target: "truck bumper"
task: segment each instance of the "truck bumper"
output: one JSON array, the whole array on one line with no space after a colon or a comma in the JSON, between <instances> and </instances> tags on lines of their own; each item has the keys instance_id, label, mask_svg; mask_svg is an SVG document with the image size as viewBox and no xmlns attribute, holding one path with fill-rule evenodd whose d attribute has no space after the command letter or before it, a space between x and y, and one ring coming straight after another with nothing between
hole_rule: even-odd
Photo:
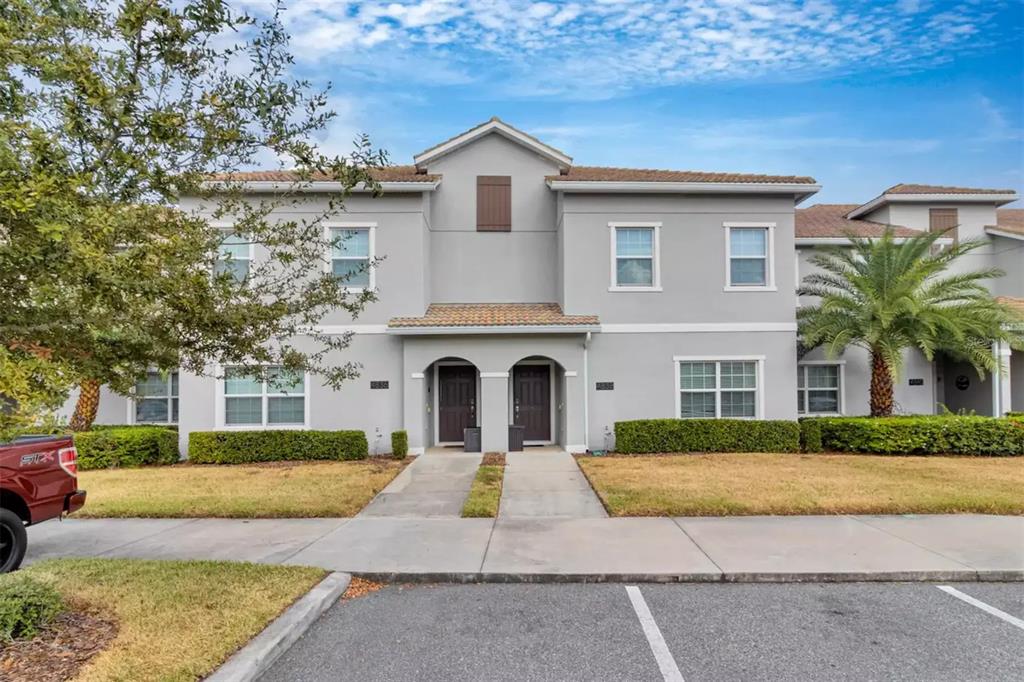
<instances>
[{"instance_id":1,"label":"truck bumper","mask_svg":"<svg viewBox=\"0 0 1024 682\"><path fill-rule=\"evenodd\" d=\"M87 493L83 490L77 490L72 493L68 494L65 499L64 512L68 514L72 513L83 507L85 503Z\"/></svg>"}]
</instances>

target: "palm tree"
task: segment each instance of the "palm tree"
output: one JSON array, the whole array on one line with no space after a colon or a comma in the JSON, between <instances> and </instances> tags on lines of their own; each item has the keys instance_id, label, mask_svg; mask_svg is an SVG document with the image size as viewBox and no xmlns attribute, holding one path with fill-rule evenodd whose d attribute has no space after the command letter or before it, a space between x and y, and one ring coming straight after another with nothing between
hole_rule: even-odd
<instances>
[{"instance_id":1,"label":"palm tree","mask_svg":"<svg viewBox=\"0 0 1024 682\"><path fill-rule=\"evenodd\" d=\"M965 272L948 272L951 262L986 243L980 240L965 240L940 250L934 244L945 233L935 232L897 240L889 227L879 239L849 238L851 247L828 247L808 260L821 270L805 277L799 295L819 297L817 304L800 308L797 314L803 346L810 348L824 345L828 357L836 357L850 345L865 348L871 355L870 411L872 416L887 416L893 412L893 385L902 368L904 351L916 347L930 362L939 351L970 363L980 375L1002 371L990 348L994 341L1005 341L1015 348L1024 347L1024 333L1020 329L1021 319L1013 309L995 300L983 282L1005 274L996 268Z\"/></svg>"}]
</instances>

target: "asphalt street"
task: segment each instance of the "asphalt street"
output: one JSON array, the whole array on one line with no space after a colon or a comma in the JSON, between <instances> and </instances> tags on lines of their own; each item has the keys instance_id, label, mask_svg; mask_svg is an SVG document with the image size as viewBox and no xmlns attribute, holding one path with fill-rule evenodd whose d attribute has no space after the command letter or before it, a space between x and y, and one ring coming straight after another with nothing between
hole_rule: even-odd
<instances>
[{"instance_id":1,"label":"asphalt street","mask_svg":"<svg viewBox=\"0 0 1024 682\"><path fill-rule=\"evenodd\" d=\"M952 593L932 584L854 584L693 584L624 586L620 584L504 585L396 585L335 605L266 674L263 681L414 680L587 680L671 681L720 680L1024 680L1024 584L971 583L951 585Z\"/></svg>"}]
</instances>

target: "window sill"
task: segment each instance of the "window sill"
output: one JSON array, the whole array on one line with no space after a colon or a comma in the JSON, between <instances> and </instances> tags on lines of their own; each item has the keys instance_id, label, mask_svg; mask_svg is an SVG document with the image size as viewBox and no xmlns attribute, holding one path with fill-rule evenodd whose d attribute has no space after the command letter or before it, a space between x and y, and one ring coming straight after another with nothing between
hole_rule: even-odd
<instances>
[{"instance_id":1,"label":"window sill","mask_svg":"<svg viewBox=\"0 0 1024 682\"><path fill-rule=\"evenodd\" d=\"M216 430L238 430L242 431L246 430L259 431L284 430L308 430L310 427L304 424L294 424L290 425L286 424L276 425L250 424L229 425L225 424L221 424L216 427Z\"/></svg>"},{"instance_id":2,"label":"window sill","mask_svg":"<svg viewBox=\"0 0 1024 682\"><path fill-rule=\"evenodd\" d=\"M727 285L722 290L726 292L776 292L779 290L774 286L737 286Z\"/></svg>"},{"instance_id":3,"label":"window sill","mask_svg":"<svg viewBox=\"0 0 1024 682\"><path fill-rule=\"evenodd\" d=\"M846 416L842 413L836 412L831 412L827 413L798 413L798 418L811 418L842 417Z\"/></svg>"},{"instance_id":4,"label":"window sill","mask_svg":"<svg viewBox=\"0 0 1024 682\"><path fill-rule=\"evenodd\" d=\"M650 287L641 287L619 286L612 286L608 288L609 292L638 293L659 293L663 291L662 287L658 286Z\"/></svg>"}]
</instances>

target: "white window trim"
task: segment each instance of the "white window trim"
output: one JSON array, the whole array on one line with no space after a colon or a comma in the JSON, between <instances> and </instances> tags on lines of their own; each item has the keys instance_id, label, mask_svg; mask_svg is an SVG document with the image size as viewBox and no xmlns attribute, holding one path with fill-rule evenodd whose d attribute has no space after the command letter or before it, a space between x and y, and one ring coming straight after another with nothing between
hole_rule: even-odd
<instances>
[{"instance_id":1,"label":"white window trim","mask_svg":"<svg viewBox=\"0 0 1024 682\"><path fill-rule=\"evenodd\" d=\"M746 417L727 417L715 416L716 419L726 418L731 419L745 419L764 420L765 389L764 374L765 355L740 356L731 356L716 355L712 356L673 356L675 395L675 410L672 418L681 419L681 389L680 364L684 362L729 362L734 361L755 362L757 383L755 390L755 414L754 418ZM716 416L721 414L720 396L722 391L720 379L720 369L716 364ZM694 391L698 392L711 392L709 391Z\"/></svg>"},{"instance_id":2,"label":"white window trim","mask_svg":"<svg viewBox=\"0 0 1024 682\"><path fill-rule=\"evenodd\" d=\"M138 399L147 398L131 395L127 401L126 425L153 425L157 426L162 425L178 425L178 421L170 420L161 422L139 421L136 418L136 403ZM174 370L168 374L167 382L168 388L168 394L163 399L168 401L168 413L169 417L173 416L173 405L171 402L174 398L178 398L179 402L179 419L180 417L180 370ZM179 395L175 396L171 391L171 373L179 373Z\"/></svg>"},{"instance_id":3,"label":"white window trim","mask_svg":"<svg viewBox=\"0 0 1024 682\"><path fill-rule=\"evenodd\" d=\"M726 284L723 290L727 292L773 292L778 290L775 281L775 234L776 222L724 222L723 227L725 246L725 278ZM731 232L733 228L761 228L767 230L766 281L766 285L732 285L731 280Z\"/></svg>"},{"instance_id":4,"label":"white window trim","mask_svg":"<svg viewBox=\"0 0 1024 682\"><path fill-rule=\"evenodd\" d=\"M328 245L328 250L324 268L325 273L333 273L333 255L331 229L360 230L365 230L369 231L368 240L368 267L369 283L367 287L355 286L344 286L345 292L360 293L367 291L374 291L376 287L376 269L374 262L376 250L375 245L376 222L337 222L333 221L324 223L324 237ZM353 258L348 260L363 260Z\"/></svg>"},{"instance_id":5,"label":"white window trim","mask_svg":"<svg viewBox=\"0 0 1024 682\"><path fill-rule=\"evenodd\" d=\"M229 425L225 423L226 399L225 388L225 368L236 365L222 365L218 364L215 368L215 429L220 430L305 430L310 428L310 407L311 403L309 389L310 385L308 372L303 372L304 420L302 424L268 424L268 397L272 395L276 397L284 394L268 394L265 381L261 392L261 410L262 414L261 424L249 424ZM229 396L233 397L248 397L246 396Z\"/></svg>"},{"instance_id":6,"label":"white window trim","mask_svg":"<svg viewBox=\"0 0 1024 682\"><path fill-rule=\"evenodd\" d=\"M247 278L255 259L255 244L250 235L238 235L248 239L248 253L245 259L247 262ZM234 223L228 222L214 221L209 223L210 226L223 232L228 236L234 233ZM221 254L218 246L218 261L227 260ZM235 258L234 260L243 260Z\"/></svg>"},{"instance_id":7,"label":"white window trim","mask_svg":"<svg viewBox=\"0 0 1024 682\"><path fill-rule=\"evenodd\" d=\"M811 361L798 361L798 372L801 372L803 367L815 365L839 365L838 412L813 412L807 411L800 413L798 404L798 415L810 417L829 416L842 416L846 414L846 406L845 391L846 387L845 360L815 360ZM804 388L799 388L799 378L798 381L798 391L807 391L806 380L805 376L805 384ZM831 390L829 389L814 389L817 390Z\"/></svg>"},{"instance_id":8,"label":"white window trim","mask_svg":"<svg viewBox=\"0 0 1024 682\"><path fill-rule=\"evenodd\" d=\"M631 221L629 222L609 222L610 252L610 285L607 291L614 292L662 292L660 258L660 234L662 225L661 221ZM616 234L617 228L648 228L653 229L652 280L652 286L618 286L617 281L617 257Z\"/></svg>"}]
</instances>

